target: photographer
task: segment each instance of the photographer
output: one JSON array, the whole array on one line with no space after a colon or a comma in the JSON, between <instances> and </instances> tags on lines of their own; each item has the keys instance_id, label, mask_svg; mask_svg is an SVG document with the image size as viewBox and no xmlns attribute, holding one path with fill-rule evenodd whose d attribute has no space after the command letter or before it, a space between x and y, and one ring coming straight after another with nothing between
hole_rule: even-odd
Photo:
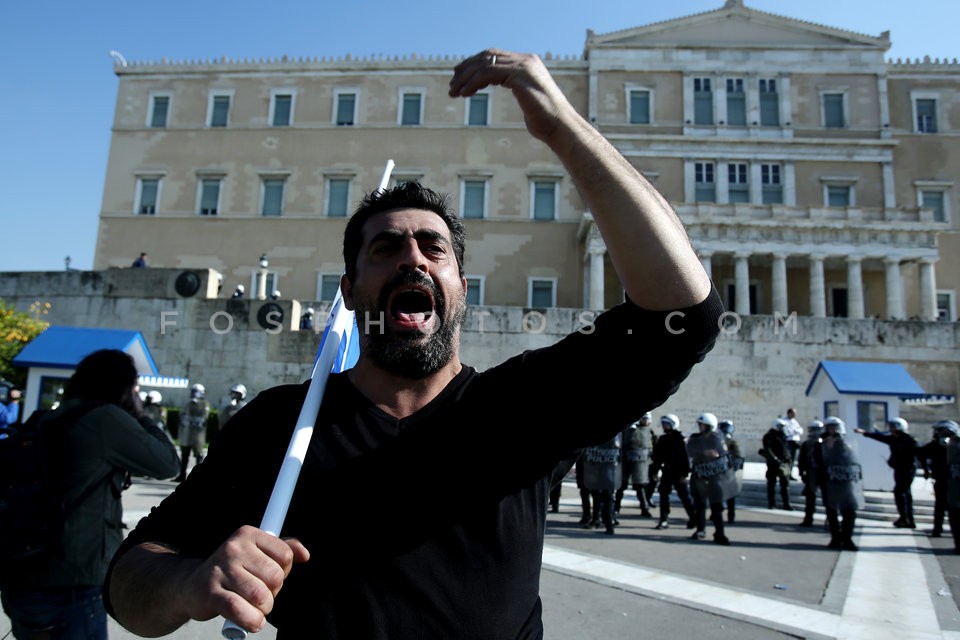
<instances>
[{"instance_id":1,"label":"photographer","mask_svg":"<svg viewBox=\"0 0 960 640\"><path fill-rule=\"evenodd\" d=\"M168 479L178 471L177 450L161 430L144 416L138 393L138 375L132 357L119 350L100 350L83 358L67 385L62 403L57 409L42 413L37 421L47 453L48 481L63 499L64 523L60 541L49 552L36 557L4 586L0 597L16 638L53 637L107 638L107 622L101 592L109 561L123 539L121 492L127 486L129 474Z\"/></svg>"}]
</instances>

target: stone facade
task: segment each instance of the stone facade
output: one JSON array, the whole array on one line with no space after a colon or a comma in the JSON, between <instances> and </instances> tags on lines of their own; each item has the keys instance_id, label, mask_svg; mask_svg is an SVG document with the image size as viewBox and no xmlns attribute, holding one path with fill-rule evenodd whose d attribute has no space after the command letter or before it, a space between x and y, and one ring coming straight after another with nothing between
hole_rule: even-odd
<instances>
[{"instance_id":1,"label":"stone facade","mask_svg":"<svg viewBox=\"0 0 960 640\"><path fill-rule=\"evenodd\" d=\"M328 306L317 301L319 321L315 331L298 331L301 304L287 299L276 302L227 298L228 292L216 293L217 272L195 270L196 291L185 296L177 291L184 269L110 269L100 272L3 273L0 279L0 297L25 312L37 299L52 304L45 320L54 324L140 330L162 376L185 377L205 385L209 399L219 407L227 402L229 386L242 381L253 395L273 385L301 382L308 379ZM656 414L677 413L687 433L703 410L734 421L748 457L755 460L760 438L777 416L793 405L804 423L822 412L804 393L818 362L824 359L902 362L927 392L956 395L960 392L960 325L952 323L752 315L741 318L729 316L715 348ZM588 326L597 312L579 308L532 309L512 306L469 306L459 352L463 362L483 370L527 349L549 345L568 333ZM945 417L956 417L956 405L933 407L903 407L902 412L922 441L928 424ZM186 390L163 391L166 403L176 406L186 402ZM276 304L282 316L278 321L262 321L263 306ZM658 362L637 362L631 366L656 367Z\"/></svg>"},{"instance_id":2,"label":"stone facade","mask_svg":"<svg viewBox=\"0 0 960 640\"><path fill-rule=\"evenodd\" d=\"M956 177L960 172L960 65L954 60L885 61L891 33L870 36L755 10L731 0L716 10L605 34L588 33L582 57L545 60L570 100L677 208L728 306L742 315L780 313L819 317L955 320L960 268ZM511 306L607 308L622 299L622 290L575 186L549 151L526 133L518 107L507 93L493 88L470 100L449 100L445 89L455 60L448 57L356 58L347 55L334 59L303 59L134 62L115 67L119 84L94 267L127 266L139 250L148 251L155 266L219 270L230 290L238 283L255 290L258 255L269 255L269 286L294 299L331 299L341 268L340 235L351 205L377 184L387 158L396 159L395 180L418 179L449 194L466 219L469 241L466 265L472 303Z\"/></svg>"}]
</instances>

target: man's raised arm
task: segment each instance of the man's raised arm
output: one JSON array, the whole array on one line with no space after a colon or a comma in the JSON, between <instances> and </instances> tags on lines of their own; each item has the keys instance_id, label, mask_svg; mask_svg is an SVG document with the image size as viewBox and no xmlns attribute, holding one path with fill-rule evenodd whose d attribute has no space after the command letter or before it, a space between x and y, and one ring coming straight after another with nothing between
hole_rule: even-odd
<instances>
[{"instance_id":1,"label":"man's raised arm","mask_svg":"<svg viewBox=\"0 0 960 640\"><path fill-rule=\"evenodd\" d=\"M688 307L703 301L711 290L711 283L692 247L680 219L666 200L622 155L619 151L576 111L563 94L538 56L489 49L465 60L457 66L450 82L449 95L467 97L490 85L502 85L512 91L524 115L529 132L549 146L562 162L585 199L605 241L611 260L630 299L640 307L653 310L664 310Z\"/></svg>"}]
</instances>

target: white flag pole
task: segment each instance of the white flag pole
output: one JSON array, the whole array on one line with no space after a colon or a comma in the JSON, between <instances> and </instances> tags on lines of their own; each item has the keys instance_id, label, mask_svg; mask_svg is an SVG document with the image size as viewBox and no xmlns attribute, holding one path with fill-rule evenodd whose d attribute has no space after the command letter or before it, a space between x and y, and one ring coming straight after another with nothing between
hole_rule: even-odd
<instances>
[{"instance_id":1,"label":"white flag pole","mask_svg":"<svg viewBox=\"0 0 960 640\"><path fill-rule=\"evenodd\" d=\"M338 290L327 324L327 329L312 371L310 384L282 464L259 528L274 536L279 536L313 433L315 422L329 377L334 365L340 345L354 321L354 314L344 307L340 291ZM244 640L248 633L228 619L222 626L222 636L228 640ZM386 189L395 163L391 158L387 163L377 190Z\"/></svg>"}]
</instances>

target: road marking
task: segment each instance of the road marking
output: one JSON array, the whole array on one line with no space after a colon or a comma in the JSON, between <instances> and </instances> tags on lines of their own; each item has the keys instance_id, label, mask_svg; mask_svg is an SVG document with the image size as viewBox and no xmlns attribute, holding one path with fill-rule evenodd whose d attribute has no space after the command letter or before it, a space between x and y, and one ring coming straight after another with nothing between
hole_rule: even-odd
<instances>
[{"instance_id":1,"label":"road marking","mask_svg":"<svg viewBox=\"0 0 960 640\"><path fill-rule=\"evenodd\" d=\"M598 556L572 551L553 545L544 545L543 568L706 612L749 622L767 628L800 634L804 637L841 638L845 640L879 640L909 638L913 640L960 638L960 633L940 629L929 586L912 530L891 528L889 524L858 526L860 551L854 554L854 564L841 615L815 608L743 592L700 580ZM937 562L936 574L929 576L929 584L945 584Z\"/></svg>"}]
</instances>

